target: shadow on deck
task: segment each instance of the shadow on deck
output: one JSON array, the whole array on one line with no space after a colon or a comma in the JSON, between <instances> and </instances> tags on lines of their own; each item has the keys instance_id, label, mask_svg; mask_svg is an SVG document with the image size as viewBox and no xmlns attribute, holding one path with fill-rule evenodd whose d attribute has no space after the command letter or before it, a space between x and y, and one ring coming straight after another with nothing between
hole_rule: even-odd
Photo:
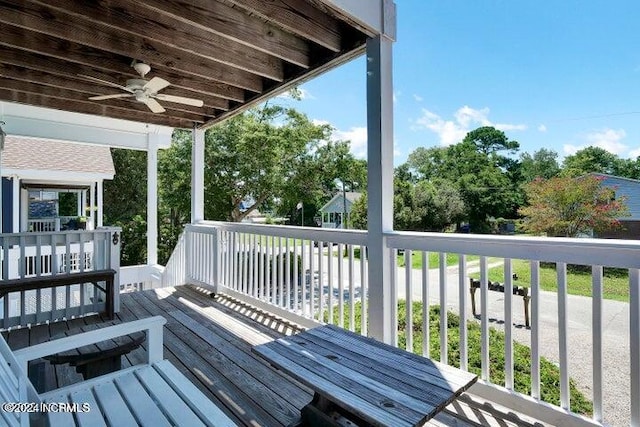
<instances>
[{"instance_id":1,"label":"shadow on deck","mask_svg":"<svg viewBox=\"0 0 640 427\"><path fill-rule=\"evenodd\" d=\"M312 394L308 389L271 367L251 352L251 347L302 330L297 325L223 295L212 297L203 290L188 286L168 288L121 294L121 312L116 315L119 321L129 321L154 315L162 315L168 320L164 330L164 357L169 360L209 397L240 425L255 426L283 426L296 425L299 421L300 409L311 400ZM429 423L430 425L529 426L541 424L508 410L465 394ZM66 330L80 328L84 330L95 329L95 324L105 321L98 315L83 318L2 332L11 348L16 349L46 341ZM39 376L43 385L43 391L81 381L82 377L67 365L54 366L45 361L34 361L30 369L30 376ZM146 356L144 346L123 357L122 364L125 367L143 362Z\"/></svg>"}]
</instances>

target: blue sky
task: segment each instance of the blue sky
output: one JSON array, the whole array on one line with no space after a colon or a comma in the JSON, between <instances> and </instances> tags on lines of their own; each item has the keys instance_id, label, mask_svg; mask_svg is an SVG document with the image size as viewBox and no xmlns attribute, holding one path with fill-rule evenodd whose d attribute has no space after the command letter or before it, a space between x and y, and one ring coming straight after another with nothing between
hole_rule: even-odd
<instances>
[{"instance_id":1,"label":"blue sky","mask_svg":"<svg viewBox=\"0 0 640 427\"><path fill-rule=\"evenodd\" d=\"M398 11L398 40L394 46L394 94L395 164L401 164L416 147L446 145L459 141L467 131L483 125L492 125L504 130L509 137L520 142L522 151L532 152L543 147L557 151L561 158L589 145L600 146L623 157L637 157L640 150L640 2L629 0L596 1L498 0L396 0ZM294 105L315 120L330 123L336 130L336 137L352 140L352 151L362 158L366 151L365 61L361 57L302 86L304 100Z\"/></svg>"}]
</instances>

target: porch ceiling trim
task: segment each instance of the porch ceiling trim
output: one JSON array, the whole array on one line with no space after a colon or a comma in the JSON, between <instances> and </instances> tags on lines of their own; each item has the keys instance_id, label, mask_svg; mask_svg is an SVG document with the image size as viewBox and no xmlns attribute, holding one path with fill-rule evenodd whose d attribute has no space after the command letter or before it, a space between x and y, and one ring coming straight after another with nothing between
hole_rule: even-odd
<instances>
[{"instance_id":1,"label":"porch ceiling trim","mask_svg":"<svg viewBox=\"0 0 640 427\"><path fill-rule=\"evenodd\" d=\"M59 182L64 183L68 182L77 184L78 183L86 183L97 182L105 180L112 180L114 175L105 173L77 172L62 171L42 170L10 169L2 167L1 174L4 177L8 177L17 176L19 179L38 182Z\"/></svg>"},{"instance_id":2,"label":"porch ceiling trim","mask_svg":"<svg viewBox=\"0 0 640 427\"><path fill-rule=\"evenodd\" d=\"M20 136L104 145L112 147L140 150L147 150L150 137L155 140L158 148L166 148L170 147L173 128L169 127L85 114L6 102L0 101L0 115L5 123L3 128L7 134Z\"/></svg>"}]
</instances>

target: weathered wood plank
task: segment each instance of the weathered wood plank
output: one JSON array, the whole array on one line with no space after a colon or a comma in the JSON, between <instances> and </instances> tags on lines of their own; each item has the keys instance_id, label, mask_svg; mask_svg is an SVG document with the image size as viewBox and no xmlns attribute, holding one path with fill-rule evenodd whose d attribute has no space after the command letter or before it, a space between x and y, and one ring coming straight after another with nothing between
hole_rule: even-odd
<instances>
[{"instance_id":1,"label":"weathered wood plank","mask_svg":"<svg viewBox=\"0 0 640 427\"><path fill-rule=\"evenodd\" d=\"M28 363L30 366L35 363L40 365L39 369L43 369L43 374L42 379L44 382L37 391L40 393L56 388L57 382L53 365L47 359L37 359ZM39 344L50 340L49 323L30 327L29 342L29 346ZM31 378L31 379L33 383L33 378Z\"/></svg>"},{"instance_id":2,"label":"weathered wood plank","mask_svg":"<svg viewBox=\"0 0 640 427\"><path fill-rule=\"evenodd\" d=\"M138 8L141 6L152 9L154 12L167 15L196 27L270 54L289 62L305 68L309 68L309 46L304 40L273 25L251 16L235 8L228 6L221 2L214 2L206 0L195 0L191 1L177 0L151 0L141 3L135 3Z\"/></svg>"},{"instance_id":3,"label":"weathered wood plank","mask_svg":"<svg viewBox=\"0 0 640 427\"><path fill-rule=\"evenodd\" d=\"M71 40L33 31L29 29L12 25L9 19L5 19L1 26L3 37L0 44L59 59L72 61L101 69L131 73L130 66L132 57L148 62L156 72L161 73L163 77L172 78L165 72L172 72L176 74L186 73L200 80L223 83L241 89L246 89L256 92L262 92L262 82L261 77L239 70L235 72L231 69L213 61L198 61L198 66L190 65L188 70L183 70L175 65L182 63L182 56L173 58L165 56L158 57L153 55L152 46L141 47L137 50L146 48L149 53L140 57L135 50L131 52L123 50L116 52L102 49L91 44L85 44ZM2 10L8 8L0 8L0 17L5 16ZM177 85L175 78L170 81Z\"/></svg>"},{"instance_id":4,"label":"weathered wood plank","mask_svg":"<svg viewBox=\"0 0 640 427\"><path fill-rule=\"evenodd\" d=\"M324 13L309 3L303 0L273 0L268 2L260 0L228 0L237 6L268 21L273 22L292 33L310 40L335 52L342 50L339 24L336 19Z\"/></svg>"},{"instance_id":5,"label":"weathered wood plank","mask_svg":"<svg viewBox=\"0 0 640 427\"><path fill-rule=\"evenodd\" d=\"M235 414L244 424L268 426L274 425L287 425L291 422L291 418L280 421L260 406L260 396L248 395L251 384L243 375L228 368L234 364L226 358L222 358L216 350L205 344L183 327L170 320L164 327L165 358L172 359L167 355L167 351L171 353L179 360L184 369L190 370L198 380L198 387L205 386L225 406L236 409L243 408ZM138 316L143 317L162 313L162 309L157 306L148 304L135 293L130 293L124 303ZM235 376L236 382L229 379L225 374ZM206 354L206 359L201 356ZM214 369L214 364L219 369ZM293 418L298 414L292 414Z\"/></svg>"},{"instance_id":6,"label":"weathered wood plank","mask_svg":"<svg viewBox=\"0 0 640 427\"><path fill-rule=\"evenodd\" d=\"M68 111L122 119L163 125L171 127L190 129L194 123L188 120L168 118L160 114L151 114L111 107L88 101L87 102L71 101L57 98L47 97L39 94L22 92L0 88L0 99L6 101L15 102L49 108Z\"/></svg>"},{"instance_id":7,"label":"weathered wood plank","mask_svg":"<svg viewBox=\"0 0 640 427\"><path fill-rule=\"evenodd\" d=\"M282 81L284 77L282 62L267 52L259 51L219 35L188 24L146 8L139 7L139 3L119 0L110 0L106 2L95 1L90 4L73 0L52 0L45 2L37 1L42 11L49 13L55 10L59 15L52 13L50 16L57 20L73 15L75 28L93 28L105 37L119 35L121 44L125 38L131 46L143 43L158 43L156 49L178 58L183 54L183 60L188 61L198 57L205 58L277 81ZM144 41L138 36L144 34Z\"/></svg>"},{"instance_id":8,"label":"weathered wood plank","mask_svg":"<svg viewBox=\"0 0 640 427\"><path fill-rule=\"evenodd\" d=\"M191 331L170 317L165 327L179 337L199 354L205 354L204 351L208 351L206 359L209 365L217 371L217 375L222 375L239 388L242 392L259 405L278 422L286 425L295 421L299 415L297 411L289 402L278 399L270 389L259 382L251 375L239 369L229 370L228 368L241 353L236 349L232 350L237 354L231 357L227 357L216 349L216 351ZM158 313L165 311L144 297L150 297L150 292L134 296L134 299L148 310L159 310ZM189 366L202 366L201 361L194 364L189 362ZM199 357L194 360L199 360Z\"/></svg>"}]
</instances>

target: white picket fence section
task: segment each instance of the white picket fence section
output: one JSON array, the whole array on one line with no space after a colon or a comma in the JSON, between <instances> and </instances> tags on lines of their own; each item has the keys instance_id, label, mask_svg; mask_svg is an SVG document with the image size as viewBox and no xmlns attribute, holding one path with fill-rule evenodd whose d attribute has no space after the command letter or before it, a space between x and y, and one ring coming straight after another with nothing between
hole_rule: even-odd
<instances>
[{"instance_id":1,"label":"white picket fence section","mask_svg":"<svg viewBox=\"0 0 640 427\"><path fill-rule=\"evenodd\" d=\"M628 353L617 362L629 366L629 384L623 385L629 392L629 424L640 427L640 255L640 242L612 240L442 234L438 233L392 232L384 236L393 261L392 299L389 309L397 332L399 322L403 320L407 333L420 326L422 333L422 353L428 356L430 341L428 311L424 309L420 325L414 324L411 305L407 303L406 318L398 319L397 299L449 307L460 317L460 326L471 320L469 275L480 278L479 303L479 322L481 333L481 381L473 390L476 394L550 422L565 425L601 424L606 417L603 412L604 378L613 373L611 365L604 369L602 336L603 330L603 285L607 280L603 275L603 268L612 267L628 270L629 284ZM163 275L163 286L191 283L208 285L277 314L311 326L321 322L330 322L366 334L368 317L367 302L368 283L366 251L367 233L360 231L212 222L203 222L189 225ZM571 332L567 288L567 265L590 265L593 297L591 301L591 356L587 369L591 372L594 410L592 419L572 413L569 389L569 346ZM531 376L530 393L526 395L514 391L514 319L519 318L523 305L522 299L509 292L515 287L512 267L514 260L526 260L530 270L531 322L529 333L531 352ZM557 351L560 374L560 407L541 402L541 334L557 334ZM489 357L490 314L500 319L505 336L505 382L498 384L491 383ZM556 271L557 312L551 314L557 321L552 330L541 330L541 316L549 316L548 308L540 304L542 262L554 263ZM503 269L504 294L497 298L487 287L491 266ZM440 310L440 360L447 364L447 310ZM460 368L468 369L469 349L467 328L459 327ZM489 302L497 299L504 301L499 313L489 313ZM436 253L439 265L428 268L429 253ZM412 269L412 254L422 259L422 268ZM446 267L447 254L457 254L456 265ZM412 334L406 334L406 349L413 349ZM356 303L363 314L359 323L354 316ZM396 255L405 256L405 267L398 267Z\"/></svg>"}]
</instances>

